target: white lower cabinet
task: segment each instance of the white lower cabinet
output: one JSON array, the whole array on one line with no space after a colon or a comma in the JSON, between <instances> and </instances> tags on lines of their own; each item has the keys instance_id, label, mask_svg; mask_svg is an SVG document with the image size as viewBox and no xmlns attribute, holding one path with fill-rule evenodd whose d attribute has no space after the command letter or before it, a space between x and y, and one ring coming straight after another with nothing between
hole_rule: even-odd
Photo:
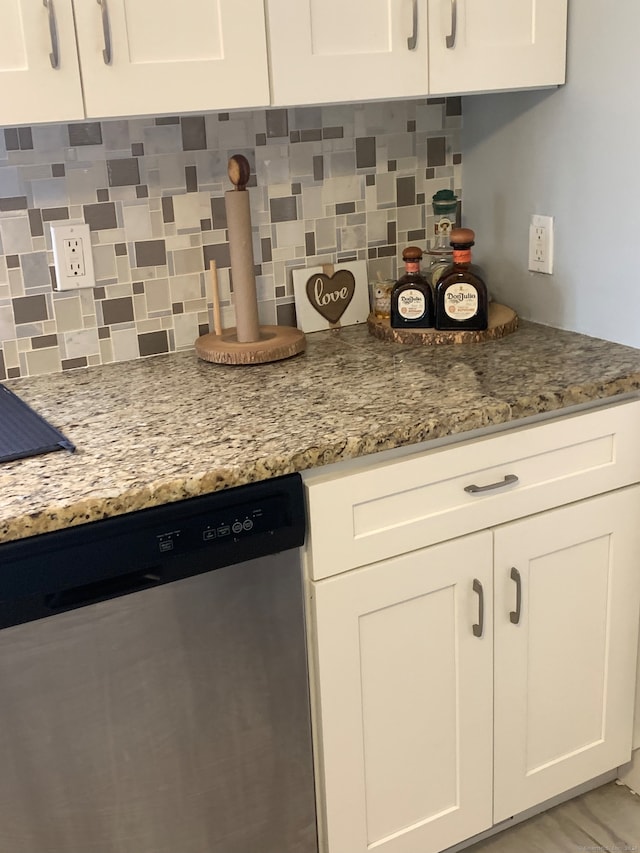
<instances>
[{"instance_id":1,"label":"white lower cabinet","mask_svg":"<svg viewBox=\"0 0 640 853\"><path fill-rule=\"evenodd\" d=\"M640 591L640 487L632 486L308 583L312 685L318 774L321 851L325 853L364 853L373 849L393 853L435 853L628 761L631 749Z\"/></svg>"}]
</instances>

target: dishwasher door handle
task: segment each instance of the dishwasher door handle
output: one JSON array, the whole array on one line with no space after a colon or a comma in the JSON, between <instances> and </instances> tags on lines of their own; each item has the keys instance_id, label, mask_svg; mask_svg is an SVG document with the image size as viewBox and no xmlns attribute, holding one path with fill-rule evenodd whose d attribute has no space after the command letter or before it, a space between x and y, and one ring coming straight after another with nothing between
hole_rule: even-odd
<instances>
[{"instance_id":1,"label":"dishwasher door handle","mask_svg":"<svg viewBox=\"0 0 640 853\"><path fill-rule=\"evenodd\" d=\"M154 587L162 583L162 573L158 568L138 571L69 588L45 595L44 600L45 606L53 612L72 609L96 603Z\"/></svg>"}]
</instances>

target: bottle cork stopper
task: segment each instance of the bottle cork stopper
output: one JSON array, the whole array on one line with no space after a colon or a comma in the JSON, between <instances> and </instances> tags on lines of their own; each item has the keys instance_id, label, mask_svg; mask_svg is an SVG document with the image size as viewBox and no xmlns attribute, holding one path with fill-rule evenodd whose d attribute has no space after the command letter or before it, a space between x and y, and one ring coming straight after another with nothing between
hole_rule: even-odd
<instances>
[{"instance_id":1,"label":"bottle cork stopper","mask_svg":"<svg viewBox=\"0 0 640 853\"><path fill-rule=\"evenodd\" d=\"M453 228L450 232L449 239L450 245L473 245L475 240L475 233L472 229L464 228Z\"/></svg>"},{"instance_id":2,"label":"bottle cork stopper","mask_svg":"<svg viewBox=\"0 0 640 853\"><path fill-rule=\"evenodd\" d=\"M404 249L402 254L403 260L421 260L423 255L423 251L419 247L413 246L409 246Z\"/></svg>"}]
</instances>

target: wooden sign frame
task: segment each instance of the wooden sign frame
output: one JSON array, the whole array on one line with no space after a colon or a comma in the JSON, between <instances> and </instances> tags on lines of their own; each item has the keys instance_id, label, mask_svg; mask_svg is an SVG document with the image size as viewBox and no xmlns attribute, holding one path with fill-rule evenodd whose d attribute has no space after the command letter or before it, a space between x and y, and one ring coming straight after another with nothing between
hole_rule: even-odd
<instances>
[{"instance_id":1,"label":"wooden sign frame","mask_svg":"<svg viewBox=\"0 0 640 853\"><path fill-rule=\"evenodd\" d=\"M367 272L367 266L365 261L348 262L293 270L293 284L298 328L306 333L366 322L370 311Z\"/></svg>"}]
</instances>

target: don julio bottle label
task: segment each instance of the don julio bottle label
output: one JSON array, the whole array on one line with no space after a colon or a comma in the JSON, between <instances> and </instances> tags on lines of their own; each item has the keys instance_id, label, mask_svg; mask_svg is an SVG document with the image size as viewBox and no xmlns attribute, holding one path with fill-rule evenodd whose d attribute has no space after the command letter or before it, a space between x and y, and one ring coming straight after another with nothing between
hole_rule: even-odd
<instances>
[{"instance_id":1,"label":"don julio bottle label","mask_svg":"<svg viewBox=\"0 0 640 853\"><path fill-rule=\"evenodd\" d=\"M447 290L444 301L444 309L448 317L460 321L469 319L473 317L477 314L479 305L478 292L473 285L466 283L452 284Z\"/></svg>"}]
</instances>

